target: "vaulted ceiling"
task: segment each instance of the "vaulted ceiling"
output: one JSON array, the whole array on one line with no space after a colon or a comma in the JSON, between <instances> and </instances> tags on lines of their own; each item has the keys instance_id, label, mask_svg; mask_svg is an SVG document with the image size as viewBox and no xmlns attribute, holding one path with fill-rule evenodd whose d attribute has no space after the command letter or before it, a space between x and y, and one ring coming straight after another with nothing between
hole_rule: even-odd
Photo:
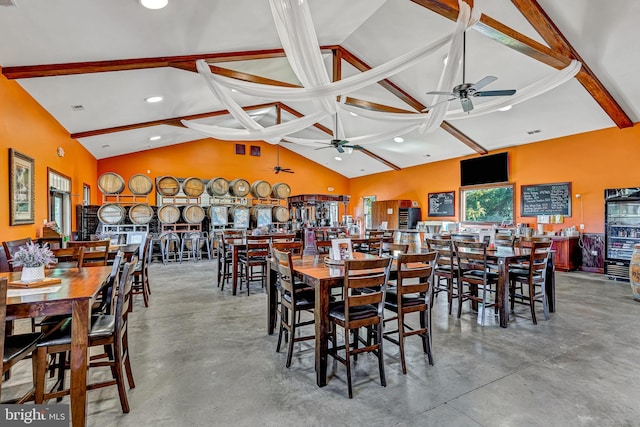
<instances>
[{"instance_id":1,"label":"vaulted ceiling","mask_svg":"<svg viewBox=\"0 0 640 427\"><path fill-rule=\"evenodd\" d=\"M203 135L182 126L180 119L192 119L222 126L239 127L195 71L195 60L206 59L215 73L244 80L284 86L300 86L283 52L267 0L169 0L169 6L160 10L146 10L135 0L101 2L76 0L12 0L16 6L0 7L0 63L4 77L17 80L65 129L98 159L201 139ZM390 170L615 126L627 128L640 118L640 84L635 74L640 65L640 50L632 46L640 37L640 2L624 0L576 0L571 2L548 0L466 0L483 13L479 23L466 33L466 80L473 83L490 74L499 79L486 89L522 88L578 59L583 63L581 71L571 81L507 111L443 122L441 128L431 133L414 132L404 135L404 142L380 141L341 155L342 161L335 160L337 151L283 143L285 147L346 176L355 177ZM310 11L327 68L334 81L374 67L453 31L458 11L457 0L309 0ZM437 87L446 53L445 48L412 67L374 85L348 94L347 103L369 109L413 113L426 109L433 98L425 93ZM235 92L234 97L260 124L267 126L314 112L308 104L261 99ZM347 138L384 131L388 124L348 115L341 118ZM327 140L334 126L329 118L296 135ZM143 100L158 94L164 101L150 105Z\"/></svg>"}]
</instances>

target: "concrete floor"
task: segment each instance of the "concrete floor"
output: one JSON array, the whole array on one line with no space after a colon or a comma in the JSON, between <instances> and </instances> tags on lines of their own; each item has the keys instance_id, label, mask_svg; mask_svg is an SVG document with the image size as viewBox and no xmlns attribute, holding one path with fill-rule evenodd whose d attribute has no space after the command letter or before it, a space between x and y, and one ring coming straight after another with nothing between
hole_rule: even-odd
<instances>
[{"instance_id":1,"label":"concrete floor","mask_svg":"<svg viewBox=\"0 0 640 427\"><path fill-rule=\"evenodd\" d=\"M528 307L518 305L507 330L497 326L497 319L489 318L484 328L477 324L475 314L465 307L461 320L447 314L446 298L437 298L433 319L434 366L429 365L417 338L410 339L407 352L408 374L402 376L397 346L385 341L386 388L380 387L376 358L361 355L354 370L354 399L348 399L345 367L329 364L329 386L319 389L315 384L312 341L298 345L291 368L285 368L285 353L275 353L277 336L266 335L266 295L257 283L248 297L244 291L233 297L229 288L221 292L216 286L213 261L166 265L154 263L150 268L152 288L151 307L144 309L140 297L130 318L130 343L136 387L128 392L132 412L122 415L115 387L89 392L88 426L198 426L315 425L342 426L640 426L640 361L640 304L632 300L629 285L586 273L557 273L557 312L546 322L540 309L537 327L530 322ZM23 392L30 383L29 362L17 367L11 380L3 384L3 399Z\"/></svg>"}]
</instances>

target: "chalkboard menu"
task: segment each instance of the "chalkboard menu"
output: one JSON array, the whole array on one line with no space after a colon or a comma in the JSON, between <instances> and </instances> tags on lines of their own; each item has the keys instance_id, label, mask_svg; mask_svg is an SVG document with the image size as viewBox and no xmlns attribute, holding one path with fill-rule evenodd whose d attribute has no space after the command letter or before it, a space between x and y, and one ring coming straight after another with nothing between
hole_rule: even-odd
<instances>
[{"instance_id":1,"label":"chalkboard menu","mask_svg":"<svg viewBox=\"0 0 640 427\"><path fill-rule=\"evenodd\" d=\"M571 216L571 183L553 183L551 184L542 184L521 186L521 210L520 215L524 217L529 217L541 215L558 215Z\"/></svg>"},{"instance_id":2,"label":"chalkboard menu","mask_svg":"<svg viewBox=\"0 0 640 427\"><path fill-rule=\"evenodd\" d=\"M428 217L448 217L455 216L454 206L455 196L455 192L428 193Z\"/></svg>"}]
</instances>

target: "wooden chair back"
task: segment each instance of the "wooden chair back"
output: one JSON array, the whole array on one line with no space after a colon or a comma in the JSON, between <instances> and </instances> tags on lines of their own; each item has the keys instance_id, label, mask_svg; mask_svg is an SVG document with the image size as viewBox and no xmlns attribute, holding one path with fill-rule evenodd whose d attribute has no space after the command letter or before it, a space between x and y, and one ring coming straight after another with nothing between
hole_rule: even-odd
<instances>
[{"instance_id":1,"label":"wooden chair back","mask_svg":"<svg viewBox=\"0 0 640 427\"><path fill-rule=\"evenodd\" d=\"M320 241L316 240L315 245L316 253L320 255L327 255L329 254L329 250L332 246L332 242L329 240L324 240Z\"/></svg>"},{"instance_id":2,"label":"wooden chair back","mask_svg":"<svg viewBox=\"0 0 640 427\"><path fill-rule=\"evenodd\" d=\"M435 268L436 272L441 271L448 272L448 274L455 274L455 255L452 240L448 239L427 239L427 247L429 251L435 251L437 254L435 262Z\"/></svg>"},{"instance_id":3,"label":"wooden chair back","mask_svg":"<svg viewBox=\"0 0 640 427\"><path fill-rule=\"evenodd\" d=\"M295 299L294 278L292 268L292 252L278 249L274 247L272 253L277 267L279 284L281 290L290 294L292 299L292 305L295 306Z\"/></svg>"},{"instance_id":4,"label":"wooden chair back","mask_svg":"<svg viewBox=\"0 0 640 427\"><path fill-rule=\"evenodd\" d=\"M389 277L389 273L392 261L392 258L380 258L376 259L367 259L345 260L343 290L345 313L345 329L353 329L365 326L377 324L382 320L386 288ZM351 313L359 308L368 305L376 306L377 310L377 316L364 318L356 316L351 320Z\"/></svg>"},{"instance_id":5,"label":"wooden chair back","mask_svg":"<svg viewBox=\"0 0 640 427\"><path fill-rule=\"evenodd\" d=\"M103 240L99 241L69 241L66 245L70 248L81 246L84 248L84 254L82 266L85 267L102 266L106 266L108 261L110 241L108 240Z\"/></svg>"},{"instance_id":6,"label":"wooden chair back","mask_svg":"<svg viewBox=\"0 0 640 427\"><path fill-rule=\"evenodd\" d=\"M292 256L296 258L301 259L303 254L303 241L283 241L285 242L277 241L271 241L271 248L272 252L275 249L281 251L290 252Z\"/></svg>"},{"instance_id":7,"label":"wooden chair back","mask_svg":"<svg viewBox=\"0 0 640 427\"><path fill-rule=\"evenodd\" d=\"M432 290L431 285L434 268L434 264L437 257L437 251L432 251L425 253L419 253L402 254L398 255L397 264L397 283L398 305L401 306L402 300L401 296L407 294L425 294L425 303L429 304L431 297Z\"/></svg>"},{"instance_id":8,"label":"wooden chair back","mask_svg":"<svg viewBox=\"0 0 640 427\"><path fill-rule=\"evenodd\" d=\"M529 272L529 283L544 283L546 276L546 270L548 263L548 258L551 247L551 241L531 241L525 240L520 242L520 249L529 251L529 259L527 265Z\"/></svg>"},{"instance_id":9,"label":"wooden chair back","mask_svg":"<svg viewBox=\"0 0 640 427\"><path fill-rule=\"evenodd\" d=\"M457 261L458 279L463 280L469 283L480 284L487 284L487 250L488 244L484 242L458 241L454 240L453 243Z\"/></svg>"},{"instance_id":10,"label":"wooden chair back","mask_svg":"<svg viewBox=\"0 0 640 427\"><path fill-rule=\"evenodd\" d=\"M53 267L58 268L75 268L82 269L83 265L84 253L84 247L80 246L72 247L54 249L51 250L59 262Z\"/></svg>"},{"instance_id":11,"label":"wooden chair back","mask_svg":"<svg viewBox=\"0 0 640 427\"><path fill-rule=\"evenodd\" d=\"M515 241L515 236L506 235L502 234L497 234L494 239L494 243L496 247L514 247Z\"/></svg>"},{"instance_id":12,"label":"wooden chair back","mask_svg":"<svg viewBox=\"0 0 640 427\"><path fill-rule=\"evenodd\" d=\"M106 314L113 314L115 310L115 301L120 275L120 268L123 264L124 260L124 252L119 250L114 259L111 271L108 278L107 278L102 287L100 293L101 296L99 305L96 311Z\"/></svg>"},{"instance_id":13,"label":"wooden chair back","mask_svg":"<svg viewBox=\"0 0 640 427\"><path fill-rule=\"evenodd\" d=\"M114 338L114 351L123 359L129 356L124 353L128 351L126 343L127 341L128 325L128 315L131 310L132 300L133 277L132 273L138 260L137 256L134 256L131 261L124 264L119 279L117 286L117 293L115 307L115 324L114 333L116 334Z\"/></svg>"},{"instance_id":14,"label":"wooden chair back","mask_svg":"<svg viewBox=\"0 0 640 427\"><path fill-rule=\"evenodd\" d=\"M385 231L383 230L367 230L365 234L367 238L372 239L379 238L383 238L385 233Z\"/></svg>"},{"instance_id":15,"label":"wooden chair back","mask_svg":"<svg viewBox=\"0 0 640 427\"><path fill-rule=\"evenodd\" d=\"M383 240L382 236L378 237L371 237L369 238L367 243L368 249L368 253L379 256L383 255L382 254L382 250Z\"/></svg>"},{"instance_id":16,"label":"wooden chair back","mask_svg":"<svg viewBox=\"0 0 640 427\"><path fill-rule=\"evenodd\" d=\"M18 271L22 271L22 266L14 267L11 261L15 253L21 248L25 246L29 243L33 243L33 240L30 238L24 238L16 240L8 241L3 241L3 245L8 262L10 272Z\"/></svg>"},{"instance_id":17,"label":"wooden chair back","mask_svg":"<svg viewBox=\"0 0 640 427\"><path fill-rule=\"evenodd\" d=\"M409 244L395 243L382 243L382 253L388 253L391 257L396 257L401 254L406 254L409 248Z\"/></svg>"}]
</instances>

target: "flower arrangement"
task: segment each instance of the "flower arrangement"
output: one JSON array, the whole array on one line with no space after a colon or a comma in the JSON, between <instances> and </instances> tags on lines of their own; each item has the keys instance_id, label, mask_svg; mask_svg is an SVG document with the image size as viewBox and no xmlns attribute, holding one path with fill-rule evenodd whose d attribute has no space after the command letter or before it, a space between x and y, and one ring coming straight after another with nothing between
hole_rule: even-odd
<instances>
[{"instance_id":1,"label":"flower arrangement","mask_svg":"<svg viewBox=\"0 0 640 427\"><path fill-rule=\"evenodd\" d=\"M21 247L13 256L11 260L12 264L17 267L21 266L29 268L30 267L39 267L53 264L57 261L50 249L48 243L44 243L42 247L31 242L25 246Z\"/></svg>"}]
</instances>

